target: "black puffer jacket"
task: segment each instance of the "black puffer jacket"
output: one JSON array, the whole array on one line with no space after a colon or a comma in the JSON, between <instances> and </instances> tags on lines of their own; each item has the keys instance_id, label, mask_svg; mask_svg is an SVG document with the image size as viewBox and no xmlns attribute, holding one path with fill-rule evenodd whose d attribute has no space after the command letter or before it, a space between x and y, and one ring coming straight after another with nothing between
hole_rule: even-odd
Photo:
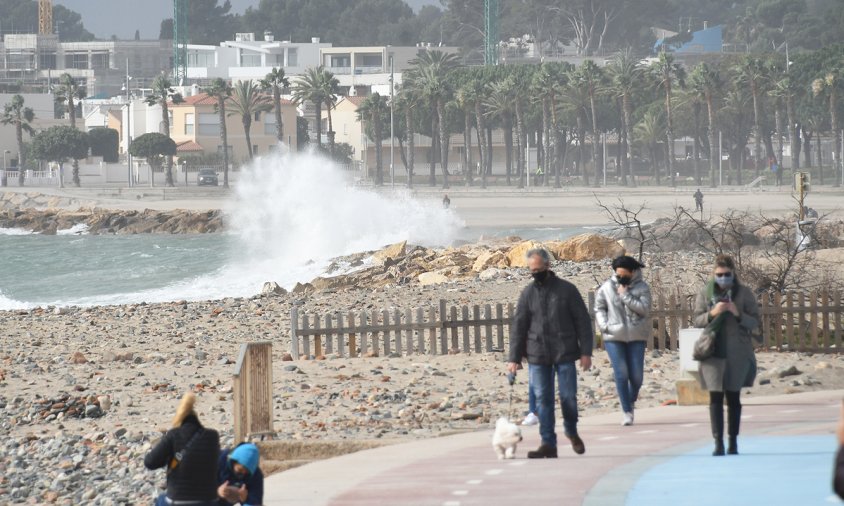
<instances>
[{"instance_id":1,"label":"black puffer jacket","mask_svg":"<svg viewBox=\"0 0 844 506\"><path fill-rule=\"evenodd\" d=\"M525 358L530 364L548 365L574 361L585 355L591 357L594 339L591 320L588 309L580 293L574 285L557 277L553 272L549 271L546 279L542 282L534 281L524 289L520 297L511 330L509 361L519 363Z\"/></svg>"},{"instance_id":2,"label":"black puffer jacket","mask_svg":"<svg viewBox=\"0 0 844 506\"><path fill-rule=\"evenodd\" d=\"M169 466L174 455L185 447L197 431L204 430L183 454L181 463L167 475L167 495L170 499L188 501L215 501L217 497L217 468L220 451L219 435L215 430L203 428L195 415L189 415L180 427L169 430L144 458L144 465L151 470Z\"/></svg>"}]
</instances>

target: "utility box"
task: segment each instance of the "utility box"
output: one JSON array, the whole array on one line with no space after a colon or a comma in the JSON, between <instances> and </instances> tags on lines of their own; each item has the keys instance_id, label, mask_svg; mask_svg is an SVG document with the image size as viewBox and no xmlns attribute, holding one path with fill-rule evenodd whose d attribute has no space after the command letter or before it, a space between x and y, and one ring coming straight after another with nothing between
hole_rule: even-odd
<instances>
[{"instance_id":1,"label":"utility box","mask_svg":"<svg viewBox=\"0 0 844 506\"><path fill-rule=\"evenodd\" d=\"M699 367L700 363L693 358L693 352L694 346L701 334L702 329L694 328L688 328L679 330L679 356L680 362L681 378L675 382L678 405L704 405L709 404L709 396L708 391L702 389L698 381L699 375Z\"/></svg>"}]
</instances>

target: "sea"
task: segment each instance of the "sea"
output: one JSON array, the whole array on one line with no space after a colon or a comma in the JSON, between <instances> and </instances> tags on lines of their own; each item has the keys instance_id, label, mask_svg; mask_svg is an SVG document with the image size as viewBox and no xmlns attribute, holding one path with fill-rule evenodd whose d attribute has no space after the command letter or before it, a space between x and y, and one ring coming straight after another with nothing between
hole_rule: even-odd
<instances>
[{"instance_id":1,"label":"sea","mask_svg":"<svg viewBox=\"0 0 844 506\"><path fill-rule=\"evenodd\" d=\"M579 228L536 228L466 227L455 209L444 209L439 201L414 198L403 192L384 194L356 185L348 173L315 154L281 154L257 159L244 172L231 199L225 205L228 232L217 234L175 235L89 235L84 225L61 231L55 235L42 235L16 229L0 229L0 310L26 309L35 307L113 305L145 302L150 303L183 300L211 300L229 297L248 297L259 293L264 282L272 280L289 289L298 282L306 282L323 273L334 257L376 249L400 241L432 247L453 245L493 237L515 236L537 240L561 239L583 231Z\"/></svg>"}]
</instances>

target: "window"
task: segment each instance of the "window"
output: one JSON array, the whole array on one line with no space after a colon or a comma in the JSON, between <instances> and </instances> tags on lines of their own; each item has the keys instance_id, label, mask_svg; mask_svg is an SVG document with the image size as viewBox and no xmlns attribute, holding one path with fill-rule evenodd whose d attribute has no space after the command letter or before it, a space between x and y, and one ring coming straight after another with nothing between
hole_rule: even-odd
<instances>
[{"instance_id":1,"label":"window","mask_svg":"<svg viewBox=\"0 0 844 506\"><path fill-rule=\"evenodd\" d=\"M192 113L185 114L185 118L184 135L190 135L194 134L195 128L195 115Z\"/></svg>"},{"instance_id":2,"label":"window","mask_svg":"<svg viewBox=\"0 0 844 506\"><path fill-rule=\"evenodd\" d=\"M65 67L72 69L88 69L88 53L65 53Z\"/></svg>"},{"instance_id":3,"label":"window","mask_svg":"<svg viewBox=\"0 0 844 506\"><path fill-rule=\"evenodd\" d=\"M192 52L188 54L188 58L187 62L189 67L214 67L214 55L204 52Z\"/></svg>"},{"instance_id":4,"label":"window","mask_svg":"<svg viewBox=\"0 0 844 506\"><path fill-rule=\"evenodd\" d=\"M298 66L298 52L297 48L287 48L287 66L294 67Z\"/></svg>"},{"instance_id":5,"label":"window","mask_svg":"<svg viewBox=\"0 0 844 506\"><path fill-rule=\"evenodd\" d=\"M382 65L382 55L379 53L373 54L361 54L357 56L358 66L365 67L376 67L380 68Z\"/></svg>"},{"instance_id":6,"label":"window","mask_svg":"<svg viewBox=\"0 0 844 506\"><path fill-rule=\"evenodd\" d=\"M108 53L94 53L91 58L91 65L93 69L101 70L109 68L110 59Z\"/></svg>"},{"instance_id":7,"label":"window","mask_svg":"<svg viewBox=\"0 0 844 506\"><path fill-rule=\"evenodd\" d=\"M259 120L260 122L261 113L260 111L256 111L254 114L254 121L258 122Z\"/></svg>"},{"instance_id":8,"label":"window","mask_svg":"<svg viewBox=\"0 0 844 506\"><path fill-rule=\"evenodd\" d=\"M168 122L170 130L174 129L173 125L174 119L173 111L172 110L168 110ZM169 132L165 132L165 134L169 135Z\"/></svg>"},{"instance_id":9,"label":"window","mask_svg":"<svg viewBox=\"0 0 844 506\"><path fill-rule=\"evenodd\" d=\"M241 59L241 67L258 67L262 66L261 60L261 56L258 54L242 54Z\"/></svg>"},{"instance_id":10,"label":"window","mask_svg":"<svg viewBox=\"0 0 844 506\"><path fill-rule=\"evenodd\" d=\"M275 114L264 114L264 131L265 135L277 135L277 127L276 123Z\"/></svg>"},{"instance_id":11,"label":"window","mask_svg":"<svg viewBox=\"0 0 844 506\"><path fill-rule=\"evenodd\" d=\"M198 134L202 136L220 136L219 114L213 113L199 113L199 119Z\"/></svg>"}]
</instances>

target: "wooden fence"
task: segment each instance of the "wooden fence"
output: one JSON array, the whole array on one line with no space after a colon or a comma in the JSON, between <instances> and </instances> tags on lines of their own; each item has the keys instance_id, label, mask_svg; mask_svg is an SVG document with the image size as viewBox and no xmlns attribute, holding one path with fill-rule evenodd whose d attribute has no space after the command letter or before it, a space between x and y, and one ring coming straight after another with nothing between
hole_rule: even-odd
<instances>
[{"instance_id":1,"label":"wooden fence","mask_svg":"<svg viewBox=\"0 0 844 506\"><path fill-rule=\"evenodd\" d=\"M300 314L297 307L291 311L291 353L294 359L331 354L342 356L405 354L438 354L507 351L509 327L514 313L514 305L449 306L442 299L437 307L323 314ZM813 293L763 294L759 299L761 320L759 329L762 339L761 348L784 351L841 352L844 347L842 327L842 313L844 309L840 291ZM647 342L647 348L677 350L680 329L692 327L694 296L656 293L652 305L652 333ZM589 308L594 307L594 292L588 295Z\"/></svg>"},{"instance_id":2,"label":"wooden fence","mask_svg":"<svg viewBox=\"0 0 844 506\"><path fill-rule=\"evenodd\" d=\"M273 424L272 366L272 344L268 342L253 342L255 343L242 344L233 377L234 421L235 443L247 440L252 436L274 435Z\"/></svg>"}]
</instances>

